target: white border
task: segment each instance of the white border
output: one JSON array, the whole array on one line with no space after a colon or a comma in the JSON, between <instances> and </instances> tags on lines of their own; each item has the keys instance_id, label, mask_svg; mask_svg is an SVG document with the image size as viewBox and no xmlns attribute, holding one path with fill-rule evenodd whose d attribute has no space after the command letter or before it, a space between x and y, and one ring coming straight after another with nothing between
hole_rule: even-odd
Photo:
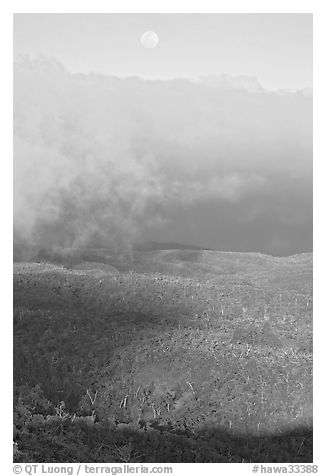
<instances>
[{"instance_id":1,"label":"white border","mask_svg":"<svg viewBox=\"0 0 326 476\"><path fill-rule=\"evenodd\" d=\"M107 12L124 13L204 13L208 12L225 13L310 13L315 10L317 2L285 0L265 1L250 0L245 2L240 0L218 1L201 0L200 2L176 0L157 1L145 0L133 1L123 0L116 2L101 0L93 0L89 2L82 0L78 2L70 0L65 1L63 0L43 2L38 0L28 2L28 8L26 8L26 2L20 1L13 1L11 11L15 12L44 13L66 13L70 12L75 13L105 13Z\"/></svg>"}]
</instances>

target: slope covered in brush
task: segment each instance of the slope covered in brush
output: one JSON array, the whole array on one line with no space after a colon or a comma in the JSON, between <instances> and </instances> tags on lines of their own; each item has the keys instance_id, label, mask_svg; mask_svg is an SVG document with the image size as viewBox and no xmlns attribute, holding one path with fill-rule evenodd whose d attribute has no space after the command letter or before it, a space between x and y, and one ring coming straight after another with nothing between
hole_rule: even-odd
<instances>
[{"instance_id":1,"label":"slope covered in brush","mask_svg":"<svg viewBox=\"0 0 326 476\"><path fill-rule=\"evenodd\" d=\"M284 258L248 253L224 253L196 250L169 250L137 253L117 260L103 250L100 261L71 260L62 264L38 263L16 263L14 267L14 320L15 436L17 461L114 461L155 462L182 461L241 462L312 461L312 303L311 284L312 256L307 254Z\"/></svg>"}]
</instances>

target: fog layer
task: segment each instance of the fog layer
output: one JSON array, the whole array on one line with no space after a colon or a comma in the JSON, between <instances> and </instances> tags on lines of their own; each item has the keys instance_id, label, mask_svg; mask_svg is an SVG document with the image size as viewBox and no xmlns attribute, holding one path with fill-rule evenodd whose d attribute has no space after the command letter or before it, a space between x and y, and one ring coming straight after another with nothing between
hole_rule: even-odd
<instances>
[{"instance_id":1,"label":"fog layer","mask_svg":"<svg viewBox=\"0 0 326 476\"><path fill-rule=\"evenodd\" d=\"M261 87L255 78L204 78L197 82L180 79L167 81L146 81L136 77L122 79L97 75L73 75L54 60L35 60L25 59L14 64L14 250L17 257L31 259L43 251L73 248L108 247L114 252L122 252L147 241L174 241L222 250L260 251L275 254L287 254L312 250L312 98L306 91L290 92L268 92Z\"/></svg>"}]
</instances>

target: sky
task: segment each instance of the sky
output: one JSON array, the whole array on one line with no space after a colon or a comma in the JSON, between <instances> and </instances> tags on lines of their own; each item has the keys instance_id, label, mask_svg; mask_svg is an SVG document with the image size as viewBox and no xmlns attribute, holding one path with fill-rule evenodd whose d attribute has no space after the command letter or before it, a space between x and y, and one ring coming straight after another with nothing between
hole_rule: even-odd
<instances>
[{"instance_id":1,"label":"sky","mask_svg":"<svg viewBox=\"0 0 326 476\"><path fill-rule=\"evenodd\" d=\"M72 72L94 72L120 76L136 75L146 78L162 79L179 77L196 78L201 76L226 74L255 76L267 89L296 89L312 87L312 14L267 14L148 14L38 14L14 14L14 55L27 54L53 56L59 60ZM154 49L144 49L139 41L143 31L154 30L160 38L159 45Z\"/></svg>"},{"instance_id":2,"label":"sky","mask_svg":"<svg viewBox=\"0 0 326 476\"><path fill-rule=\"evenodd\" d=\"M312 112L311 67L312 44L311 15L293 14L238 14L234 15L182 14L19 14L14 17L14 250L17 259L33 259L41 253L52 251L65 253L72 248L108 247L116 254L150 241L172 242L226 251L254 251L283 256L312 250ZM155 31L161 40L156 48L147 49L140 45L140 36L147 30Z\"/></svg>"}]
</instances>

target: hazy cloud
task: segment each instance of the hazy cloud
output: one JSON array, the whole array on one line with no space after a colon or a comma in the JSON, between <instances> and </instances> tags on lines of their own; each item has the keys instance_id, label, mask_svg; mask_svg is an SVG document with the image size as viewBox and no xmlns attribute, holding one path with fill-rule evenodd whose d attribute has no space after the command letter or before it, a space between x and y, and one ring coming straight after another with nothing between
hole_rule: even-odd
<instances>
[{"instance_id":1,"label":"hazy cloud","mask_svg":"<svg viewBox=\"0 0 326 476\"><path fill-rule=\"evenodd\" d=\"M35 60L25 59L16 63L14 69L14 238L16 250L33 255L41 249L59 249L69 247L108 246L117 251L130 247L133 243L151 238L183 239L191 243L223 249L231 242L234 249L253 248L257 250L284 253L297 251L291 242L294 235L301 231L306 240L299 245L307 250L311 246L312 142L312 99L306 91L272 93L263 89L255 78L204 78L197 83L186 80L146 81L136 77L124 79L94 75L71 74L54 60L44 59ZM269 240L265 235L266 223L272 223ZM238 236L239 230L246 229L245 241Z\"/></svg>"}]
</instances>

